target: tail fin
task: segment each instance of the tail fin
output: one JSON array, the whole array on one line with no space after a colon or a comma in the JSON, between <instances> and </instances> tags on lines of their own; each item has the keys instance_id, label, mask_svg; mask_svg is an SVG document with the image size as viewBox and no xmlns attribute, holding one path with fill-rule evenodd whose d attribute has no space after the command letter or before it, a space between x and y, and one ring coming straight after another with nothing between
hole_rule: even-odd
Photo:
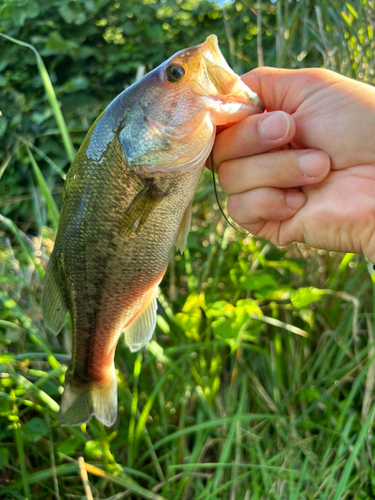
<instances>
[{"instance_id":1,"label":"tail fin","mask_svg":"<svg viewBox=\"0 0 375 500\"><path fill-rule=\"evenodd\" d=\"M60 407L59 420L60 425L77 425L88 421L92 415L93 415L106 426L113 425L117 417L117 385L114 366L108 375L107 379L101 382L88 382L84 383L71 379L66 382L64 391Z\"/></svg>"}]
</instances>

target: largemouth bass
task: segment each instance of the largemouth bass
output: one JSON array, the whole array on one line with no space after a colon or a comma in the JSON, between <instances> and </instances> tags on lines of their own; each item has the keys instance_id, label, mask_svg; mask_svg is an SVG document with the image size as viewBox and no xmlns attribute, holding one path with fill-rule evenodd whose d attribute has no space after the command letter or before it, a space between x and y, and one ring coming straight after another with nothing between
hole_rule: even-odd
<instances>
[{"instance_id":1,"label":"largemouth bass","mask_svg":"<svg viewBox=\"0 0 375 500\"><path fill-rule=\"evenodd\" d=\"M73 340L72 359L68 370L58 419L62 425L80 424L94 415L105 425L113 425L117 416L117 389L114 365L115 348L122 331L130 351L137 351L150 340L156 324L157 288L165 272L173 244L183 251L190 226L192 200L205 163L213 144L216 126L238 121L246 116L263 110L260 100L229 67L219 49L216 36L211 35L204 43L179 52L120 94L99 117L90 129L69 170L64 189L57 237L47 270L42 301L45 323L56 335L63 327L67 312L71 314Z\"/></svg>"}]
</instances>

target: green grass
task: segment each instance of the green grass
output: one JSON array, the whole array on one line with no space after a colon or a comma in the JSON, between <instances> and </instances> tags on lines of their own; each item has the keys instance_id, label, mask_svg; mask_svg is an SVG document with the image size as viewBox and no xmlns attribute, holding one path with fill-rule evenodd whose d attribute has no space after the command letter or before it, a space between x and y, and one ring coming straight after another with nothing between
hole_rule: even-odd
<instances>
[{"instance_id":1,"label":"green grass","mask_svg":"<svg viewBox=\"0 0 375 500\"><path fill-rule=\"evenodd\" d=\"M68 358L65 333L56 338L44 329L40 308L40 280L36 265L38 257L30 258L30 251L43 256L50 241L41 239L40 251L28 243L27 251L14 241L14 256L5 247L2 251L1 327L2 333L0 416L1 422L0 459L9 479L2 487L3 498L79 498L85 493L77 459L84 456L93 498L110 498L122 492L131 498L202 499L262 498L285 499L371 498L373 487L372 464L374 403L373 283L365 262L359 256L340 268L340 257L326 252L315 253L302 246L292 247L286 254L248 236L244 242L231 228L229 239L218 220L218 232L208 246L204 247L206 233L201 226L189 240L200 241L208 254L217 246L208 277L212 275L223 251L224 257L216 290L215 279L195 283L195 294L186 292L173 303L169 301L170 274L164 279L156 338L140 353L132 356L120 339L116 355L119 389L119 418L114 428L106 429L94 419L82 428L59 428L56 419L59 397ZM204 263L192 243L190 247L191 273L199 278ZM185 261L175 256L175 277L180 288L186 286ZM250 281L237 290L236 282L246 267ZM290 327L308 333L308 338L292 332ZM207 174L201 189L211 181ZM222 246L223 238L228 238L228 245Z\"/></svg>"},{"instance_id":2,"label":"green grass","mask_svg":"<svg viewBox=\"0 0 375 500\"><path fill-rule=\"evenodd\" d=\"M38 500L82 498L196 500L282 500L375 499L375 479L373 475L375 347L374 342L375 274L362 257L315 250L297 244L278 250L265 241L238 234L222 220L215 200L211 177L207 171L197 192L188 247L183 256L174 253L160 292L156 335L141 353L131 354L121 338L116 353L119 402L119 417L114 427L107 429L94 419L82 427L59 427L56 418L70 351L70 322L57 338L44 328L40 303L44 271L53 243L57 220L56 204L33 153L37 154L42 166L60 175L59 165L26 139L20 139L30 166L35 211L30 216L37 226L30 235L21 230L17 221L1 215L0 280L0 498ZM375 7L373 2L352 2L349 7L330 1L316 2L316 10L301 0L297 6L279 0L276 5L277 22L275 64L292 66L305 61L303 53L313 42L324 57L324 65L369 82L373 77L369 70L374 42L370 31L361 31L366 24L366 9ZM60 132L67 151L72 143ZM226 206L222 192L218 193L221 205ZM6 165L0 172L7 176Z\"/></svg>"}]
</instances>

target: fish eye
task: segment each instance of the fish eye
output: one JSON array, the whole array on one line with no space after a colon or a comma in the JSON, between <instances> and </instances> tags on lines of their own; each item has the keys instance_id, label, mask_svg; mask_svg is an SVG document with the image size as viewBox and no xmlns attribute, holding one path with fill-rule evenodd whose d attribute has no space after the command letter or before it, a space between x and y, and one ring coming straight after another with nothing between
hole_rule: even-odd
<instances>
[{"instance_id":1,"label":"fish eye","mask_svg":"<svg viewBox=\"0 0 375 500\"><path fill-rule=\"evenodd\" d=\"M179 82L184 76L185 74L185 70L182 66L178 65L169 65L166 69L165 73L166 79L168 82L173 83Z\"/></svg>"}]
</instances>

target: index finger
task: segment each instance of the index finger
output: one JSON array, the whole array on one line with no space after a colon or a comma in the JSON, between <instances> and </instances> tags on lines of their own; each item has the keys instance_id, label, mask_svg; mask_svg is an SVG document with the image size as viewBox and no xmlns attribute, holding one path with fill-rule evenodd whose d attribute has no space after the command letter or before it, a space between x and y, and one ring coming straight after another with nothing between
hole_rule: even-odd
<instances>
[{"instance_id":1,"label":"index finger","mask_svg":"<svg viewBox=\"0 0 375 500\"><path fill-rule=\"evenodd\" d=\"M295 134L295 123L293 118L285 112L279 111L278 112L266 113L259 115L252 115L222 131L217 135L213 150L214 167L217 168L225 161L265 153L285 145L291 141Z\"/></svg>"}]
</instances>

